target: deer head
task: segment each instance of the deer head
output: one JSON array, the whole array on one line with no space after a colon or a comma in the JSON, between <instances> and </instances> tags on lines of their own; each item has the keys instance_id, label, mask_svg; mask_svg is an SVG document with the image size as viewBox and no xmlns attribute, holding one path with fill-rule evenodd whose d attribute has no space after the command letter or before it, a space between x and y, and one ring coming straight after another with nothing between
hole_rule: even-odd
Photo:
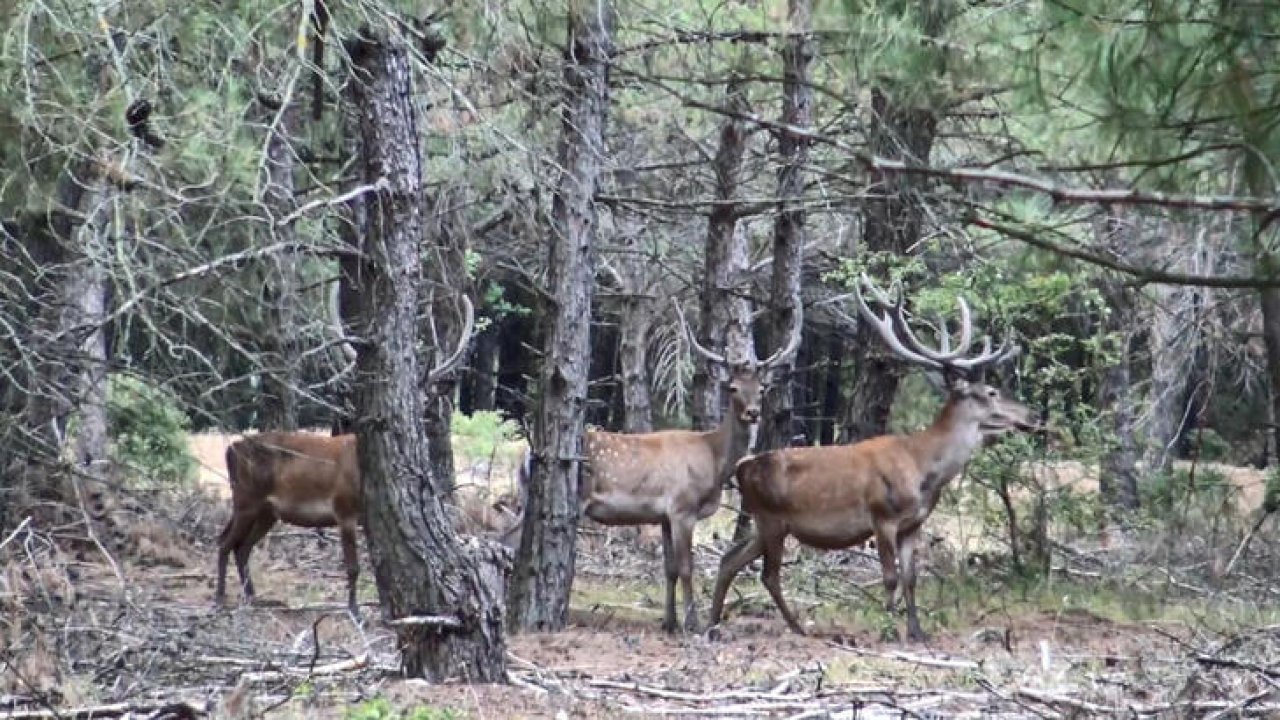
<instances>
[{"instance_id":1,"label":"deer head","mask_svg":"<svg viewBox=\"0 0 1280 720\"><path fill-rule=\"evenodd\" d=\"M1013 430L1033 431L1039 427L1035 411L1003 395L1000 390L983 382L985 370L1016 357L1021 348L1007 339L993 350L990 336L983 336L981 353L966 357L972 342L972 326L970 309L963 297L957 296L960 317L959 342L951 348L951 331L943 317L938 320L939 347L935 349L925 346L910 328L904 308L905 300L900 283L895 282L891 289L897 300L892 299L863 274L854 289L860 315L876 332L894 354L910 363L941 373L948 393L948 406L953 420L976 427L987 438ZM862 293L864 284L884 310L879 316L869 307Z\"/></svg>"},{"instance_id":2,"label":"deer head","mask_svg":"<svg viewBox=\"0 0 1280 720\"><path fill-rule=\"evenodd\" d=\"M702 346L686 321L678 301L672 300L682 326L691 346L697 353L713 363L729 370L729 379L725 387L730 395L733 411L743 423L756 424L760 418L762 397L770 381L773 366L783 358L795 352L801 342L803 325L801 312L794 313L794 320L787 345L779 349L763 361L737 364L730 363L724 355L716 353Z\"/></svg>"}]
</instances>

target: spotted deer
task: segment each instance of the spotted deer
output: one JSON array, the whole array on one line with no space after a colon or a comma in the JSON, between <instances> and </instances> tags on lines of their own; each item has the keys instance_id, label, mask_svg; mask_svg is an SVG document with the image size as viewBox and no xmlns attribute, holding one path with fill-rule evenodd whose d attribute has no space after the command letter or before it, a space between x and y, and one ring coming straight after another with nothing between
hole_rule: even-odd
<instances>
[{"instance_id":1,"label":"spotted deer","mask_svg":"<svg viewBox=\"0 0 1280 720\"><path fill-rule=\"evenodd\" d=\"M718 427L705 432L674 430L635 434L589 431L586 435L581 496L584 514L600 524L611 526L656 524L661 526L666 587L663 629L676 632L676 584L678 580L684 596L685 631L698 632L699 626L692 585L692 542L695 525L718 510L723 487L738 460L748 451L754 425L759 421L762 387L767 383L772 365L797 349L801 336L801 313L797 312L786 346L761 362L731 368L727 386L731 406ZM695 351L715 363L729 367L725 357L701 346L681 318L681 323Z\"/></svg>"}]
</instances>

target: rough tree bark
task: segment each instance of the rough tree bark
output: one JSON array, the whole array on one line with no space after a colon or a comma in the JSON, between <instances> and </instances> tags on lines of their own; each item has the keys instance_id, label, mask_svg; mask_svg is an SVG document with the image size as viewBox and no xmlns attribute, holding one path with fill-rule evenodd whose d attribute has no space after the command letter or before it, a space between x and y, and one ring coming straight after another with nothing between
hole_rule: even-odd
<instances>
[{"instance_id":1,"label":"rough tree bark","mask_svg":"<svg viewBox=\"0 0 1280 720\"><path fill-rule=\"evenodd\" d=\"M597 221L594 197L605 152L604 134L608 100L608 65L612 52L612 4L607 0L574 0L569 7L568 38L563 70L564 100L557 162L562 172L553 202L548 284L554 308L545 340L539 403L533 431L533 470L528 494L525 521L510 598L512 625L525 629L555 630L566 624L573 577L581 458L590 353L590 324L595 268L594 241Z\"/></svg>"},{"instance_id":2,"label":"rough tree bark","mask_svg":"<svg viewBox=\"0 0 1280 720\"><path fill-rule=\"evenodd\" d=\"M622 386L623 421L622 430L629 433L652 432L652 410L648 358L648 342L654 316L654 300L648 254L644 252L641 240L641 228L637 218L629 214L618 217L622 210L615 210L615 224L621 231L622 252L618 265L624 283L622 305L619 323L618 363Z\"/></svg>"},{"instance_id":3,"label":"rough tree bark","mask_svg":"<svg viewBox=\"0 0 1280 720\"><path fill-rule=\"evenodd\" d=\"M769 348L784 348L802 310L801 279L806 216L803 204L809 141L783 129L779 134L778 194L780 207L775 221L770 300L771 310L767 335ZM811 0L788 0L788 24L791 34L783 50L783 104L781 122L787 126L807 128L811 125L814 93L809 78L809 67L816 54L816 44L812 31ZM795 359L793 355L777 359L771 371L771 382L762 402L762 414L756 448L756 452L789 446L795 433L793 413L795 391L793 374Z\"/></svg>"},{"instance_id":4,"label":"rough tree bark","mask_svg":"<svg viewBox=\"0 0 1280 720\"><path fill-rule=\"evenodd\" d=\"M1104 331L1115 334L1117 341L1117 359L1104 369L1098 388L1097 407L1109 409L1115 445L1108 450L1101 460L1099 478L1099 492L1108 506L1122 510L1133 510L1139 506L1136 463L1138 459L1135 440L1135 398L1132 390L1131 349L1134 329L1137 323L1132 291L1113 280L1103 280L1101 289L1110 310L1104 325Z\"/></svg>"},{"instance_id":5,"label":"rough tree bark","mask_svg":"<svg viewBox=\"0 0 1280 720\"><path fill-rule=\"evenodd\" d=\"M354 387L360 468L364 483L364 523L383 615L395 628L405 674L437 681L453 677L472 682L493 682L505 679L504 595L509 566L508 552L495 543L475 537L460 538L453 530L444 479L435 477L425 434L417 348L420 287L423 281L419 245L423 233L421 159L406 47L399 40L374 34L366 28L348 46L354 72L346 97L356 112L361 151L357 163L363 183L382 185L356 201L365 204L364 221L358 230L360 261L342 281L355 280L354 292L346 296L354 313L351 324L360 339Z\"/></svg>"},{"instance_id":6,"label":"rough tree bark","mask_svg":"<svg viewBox=\"0 0 1280 720\"><path fill-rule=\"evenodd\" d=\"M891 409L904 366L884 352L870 329L862 325L857 332L854 351L855 383L843 419L842 442L851 442L887 433ZM869 253L885 252L900 256L914 251L922 233L924 216L919 178L906 174L876 176L877 185L866 202L862 251ZM885 87L872 88L869 139L869 150L877 156L928 164L938 119L934 108L914 105L904 100L898 91ZM932 2L921 5L921 31L925 38L939 38L949 20L949 2ZM945 72L945 50L939 49L934 70L939 77Z\"/></svg>"},{"instance_id":7,"label":"rough tree bark","mask_svg":"<svg viewBox=\"0 0 1280 720\"><path fill-rule=\"evenodd\" d=\"M754 365L757 360L752 337L750 293L748 271L749 260L747 236L739 226L739 211L732 203L737 197L748 126L736 116L745 115L750 110L744 83L735 77L726 88L726 108L729 112L721 126L719 145L713 163L717 204L709 214L701 305L699 344L722 354L731 366L740 367ZM692 391L693 402L692 421L694 430L710 430L721 424L723 385L728 380L727 369L699 355L696 362Z\"/></svg>"},{"instance_id":8,"label":"rough tree bark","mask_svg":"<svg viewBox=\"0 0 1280 720\"><path fill-rule=\"evenodd\" d=\"M39 502L72 503L76 500L62 461L64 447L72 449L75 465L71 470L83 473L103 470L107 456L106 381L106 349L103 329L109 288L103 239L106 222L105 181L96 174L94 160L70 161L55 189L58 211L49 213L48 225L25 238L26 256L40 265L30 269L31 284L22 294L36 308L29 332L19 351L28 354L24 365L34 369L28 377L20 423L7 443L5 466L0 467L0 501L4 501L0 525L8 529L26 509ZM74 413L82 414L77 435L67 438L68 422Z\"/></svg>"},{"instance_id":9,"label":"rough tree bark","mask_svg":"<svg viewBox=\"0 0 1280 720\"><path fill-rule=\"evenodd\" d=\"M778 188L779 210L775 221L769 305L770 311L766 335L771 352L786 346L791 332L803 314L801 286L806 213L803 207L808 140L784 129L778 132L779 154ZM788 0L788 25L792 33L783 49L783 102L781 122L788 127L808 128L811 124L814 92L809 80L809 67L816 54L816 44L812 31L811 0ZM769 381L762 399L761 414L754 453L790 446L796 435L794 412L797 389L794 374L797 352L777 358L770 370ZM735 522L734 542L747 537L751 523L750 515L740 511Z\"/></svg>"},{"instance_id":10,"label":"rough tree bark","mask_svg":"<svg viewBox=\"0 0 1280 720\"><path fill-rule=\"evenodd\" d=\"M882 350L870 328L861 325L857 334L855 355L856 379L844 423L843 442L850 442L887 433L890 412L903 371L903 365ZM916 179L907 175L883 175L878 178L878 188L867 201L864 231L864 250L869 253L882 252L904 255L912 252L921 235L924 220ZM936 117L932 109L898 106L886 91L878 88L872 91L871 148L876 155L927 163L935 135Z\"/></svg>"},{"instance_id":11,"label":"rough tree bark","mask_svg":"<svg viewBox=\"0 0 1280 720\"><path fill-rule=\"evenodd\" d=\"M296 429L298 416L299 343L297 337L299 280L298 257L293 253L280 253L267 262L267 275L263 288L266 326L264 330L266 340L261 413L258 424L260 429L291 431ZM274 217L283 217L295 208L294 153L291 144L296 133L300 111L296 101L282 108L260 100L268 135L266 145L261 201ZM287 243L296 240L296 223L269 229L274 241Z\"/></svg>"}]
</instances>

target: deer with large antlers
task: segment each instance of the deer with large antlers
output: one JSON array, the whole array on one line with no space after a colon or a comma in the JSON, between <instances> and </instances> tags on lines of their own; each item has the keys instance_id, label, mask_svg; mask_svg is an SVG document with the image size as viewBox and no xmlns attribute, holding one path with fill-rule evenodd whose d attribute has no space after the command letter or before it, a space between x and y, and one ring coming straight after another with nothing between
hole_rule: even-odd
<instances>
[{"instance_id":1,"label":"deer with large antlers","mask_svg":"<svg viewBox=\"0 0 1280 720\"><path fill-rule=\"evenodd\" d=\"M892 352L906 361L943 374L948 398L930 426L914 434L879 436L850 445L786 449L759 454L740 461L735 470L745 509L755 519L756 533L727 550L718 569L710 616L712 624L720 623L727 591L734 578L750 562L763 555L762 582L793 632L805 634L781 593L780 574L785 539L791 535L805 545L820 549L843 549L874 538L881 563L887 610L894 610L899 582L906 607L909 640L926 639L919 622L915 594L917 574L915 554L921 527L934 508L944 487L957 475L984 441L1013 430L1031 431L1038 427L1033 411L980 381L984 369L1013 358L1020 350L1007 342L995 350L985 337L981 353L967 358L972 338L970 311L963 298L958 298L961 337L953 350L946 323L939 328L939 350L926 347L908 327L901 289L894 304L864 276L855 288L859 311ZM868 284L879 304L893 309L877 316L863 298L860 283Z\"/></svg>"},{"instance_id":2,"label":"deer with large antlers","mask_svg":"<svg viewBox=\"0 0 1280 720\"><path fill-rule=\"evenodd\" d=\"M635 434L588 431L585 441L585 460L581 496L585 515L605 526L660 524L662 531L666 589L663 629L676 632L676 584L678 580L684 597L685 631L697 633L699 626L692 585L692 539L696 523L711 516L719 508L723 485L749 447L752 427L759 421L761 394L772 365L797 349L802 335L798 313L787 345L762 362L732 368L726 388L732 405L717 428L704 432L674 430ZM715 363L729 367L725 357L700 346L681 315L680 320L695 351Z\"/></svg>"},{"instance_id":3,"label":"deer with large antlers","mask_svg":"<svg viewBox=\"0 0 1280 720\"><path fill-rule=\"evenodd\" d=\"M278 521L309 528L338 527L347 579L347 605L355 614L358 567L356 531L362 517L362 485L358 463L356 434L346 434L330 437L294 432L267 432L235 441L225 451L233 513L220 535L214 601L220 604L225 598L225 579L228 557L233 551L246 602L254 598L254 590L248 567L249 554ZM463 294L464 326L456 350L427 373L429 382L452 371L461 359L474 329L474 305ZM352 358L356 351L344 342L344 351ZM487 515L477 521L484 526Z\"/></svg>"}]
</instances>

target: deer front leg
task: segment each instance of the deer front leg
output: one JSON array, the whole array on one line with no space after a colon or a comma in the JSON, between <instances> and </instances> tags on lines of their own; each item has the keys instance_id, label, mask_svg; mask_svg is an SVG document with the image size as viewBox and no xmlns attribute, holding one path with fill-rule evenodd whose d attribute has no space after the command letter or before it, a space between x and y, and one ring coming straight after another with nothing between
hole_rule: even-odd
<instances>
[{"instance_id":1,"label":"deer front leg","mask_svg":"<svg viewBox=\"0 0 1280 720\"><path fill-rule=\"evenodd\" d=\"M693 634L700 632L700 625L694 596L692 578L692 539L695 520L691 518L672 518L670 524L672 531L672 545L675 555L675 565L684 598L684 607L685 617L684 628L685 632Z\"/></svg>"},{"instance_id":2,"label":"deer front leg","mask_svg":"<svg viewBox=\"0 0 1280 720\"><path fill-rule=\"evenodd\" d=\"M885 607L886 611L892 613L896 606L896 592L898 584L897 543L897 523L876 524L875 531L875 538L882 569L882 575L886 596Z\"/></svg>"},{"instance_id":3,"label":"deer front leg","mask_svg":"<svg viewBox=\"0 0 1280 720\"><path fill-rule=\"evenodd\" d=\"M664 519L661 524L662 532L666 598L664 615L663 630L669 633L675 633L677 629L676 612L676 582L678 575L678 566L673 543L673 530L669 519Z\"/></svg>"},{"instance_id":4,"label":"deer front leg","mask_svg":"<svg viewBox=\"0 0 1280 720\"><path fill-rule=\"evenodd\" d=\"M902 571L901 586L907 614L907 636L909 641L918 642L926 641L928 637L921 627L919 620L915 594L917 575L916 557L915 552L919 539L919 528L900 538L898 543L899 561Z\"/></svg>"},{"instance_id":5,"label":"deer front leg","mask_svg":"<svg viewBox=\"0 0 1280 720\"><path fill-rule=\"evenodd\" d=\"M722 618L724 602L730 585L743 568L762 554L762 545L758 535L751 535L732 546L722 557L718 570L711 604L709 622L712 626L720 624Z\"/></svg>"}]
</instances>

